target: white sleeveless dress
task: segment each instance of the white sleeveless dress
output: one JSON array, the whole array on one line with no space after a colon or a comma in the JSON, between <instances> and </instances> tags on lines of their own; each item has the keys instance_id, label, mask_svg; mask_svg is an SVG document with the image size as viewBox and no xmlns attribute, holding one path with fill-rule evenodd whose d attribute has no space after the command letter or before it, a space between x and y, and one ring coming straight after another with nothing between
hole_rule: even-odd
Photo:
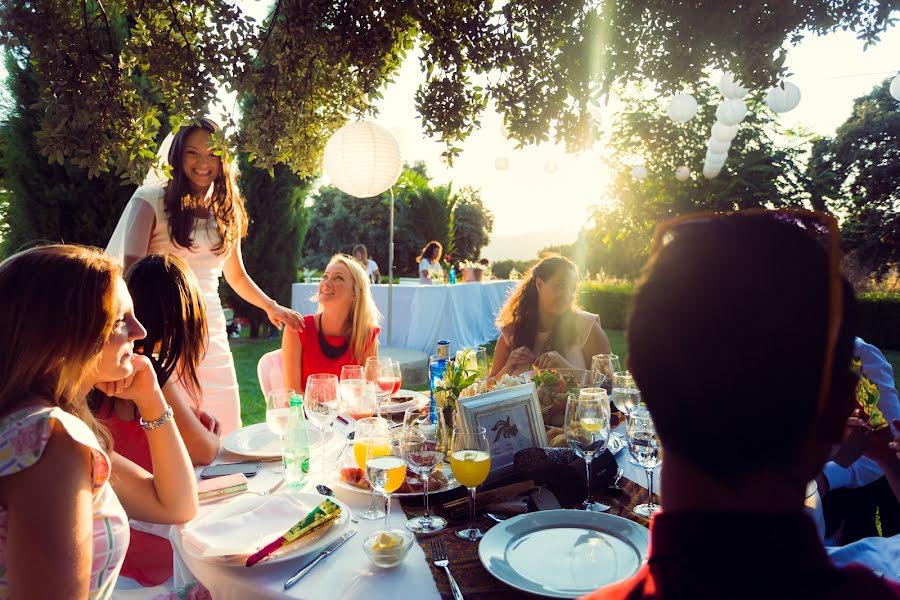
<instances>
[{"instance_id":1,"label":"white sleeveless dress","mask_svg":"<svg viewBox=\"0 0 900 600\"><path fill-rule=\"evenodd\" d=\"M106 251L124 262L124 237L130 215L135 209L135 203L146 202L154 209L155 223L149 242L148 253L165 253L174 254L185 260L194 272L207 304L208 336L208 346L206 355L199 368L199 375L202 391L201 409L213 414L220 423L222 437L241 427L240 400L236 374L227 336L225 319L218 291L219 279L229 253L215 254L212 249L221 241L214 218L197 219L192 237L194 246L190 249L177 246L170 238L167 215L164 206L164 188L157 186L141 186L136 190L124 212Z\"/></svg>"}]
</instances>

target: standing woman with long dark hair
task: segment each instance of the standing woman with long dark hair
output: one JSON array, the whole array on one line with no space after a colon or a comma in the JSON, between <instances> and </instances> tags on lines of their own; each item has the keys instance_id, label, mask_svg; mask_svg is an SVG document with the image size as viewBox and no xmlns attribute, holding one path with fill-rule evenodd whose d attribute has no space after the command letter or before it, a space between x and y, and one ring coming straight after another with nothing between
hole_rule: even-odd
<instances>
[{"instance_id":1,"label":"standing woman with long dark hair","mask_svg":"<svg viewBox=\"0 0 900 600\"><path fill-rule=\"evenodd\" d=\"M236 375L227 337L225 319L218 293L218 282L221 275L241 298L265 311L273 324L280 328L285 325L297 330L302 329L302 320L297 313L281 306L265 294L248 275L242 260L240 240L247 234L248 217L235 182L235 167L220 157L212 146L213 135L219 131L219 125L204 117L196 124L181 128L171 139L171 146L166 150L168 138L159 149L163 164L171 167L171 179L154 169L136 191L123 214L106 251L121 260L126 269L148 253L172 253L184 259L194 272L206 301L209 336L206 355L199 368L202 396L201 408L215 416L221 424L223 436L241 426L240 405Z\"/></svg>"}]
</instances>

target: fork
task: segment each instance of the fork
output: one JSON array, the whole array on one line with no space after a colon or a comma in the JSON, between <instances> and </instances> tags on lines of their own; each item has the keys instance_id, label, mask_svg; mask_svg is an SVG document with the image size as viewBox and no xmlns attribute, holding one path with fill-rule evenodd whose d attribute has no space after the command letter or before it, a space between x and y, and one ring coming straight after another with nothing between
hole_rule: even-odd
<instances>
[{"instance_id":1,"label":"fork","mask_svg":"<svg viewBox=\"0 0 900 600\"><path fill-rule=\"evenodd\" d=\"M262 497L270 495L276 492L286 481L283 476L277 483L267 490L259 491L245 490L237 494L226 496L222 498L213 498L207 501L202 502L203 505L208 505L212 504L246 494L254 494Z\"/></svg>"},{"instance_id":2,"label":"fork","mask_svg":"<svg viewBox=\"0 0 900 600\"><path fill-rule=\"evenodd\" d=\"M447 575L450 585L454 600L465 600L458 586L449 569L449 563L443 541L439 538L432 541L431 545L432 557L432 561L435 566L444 569Z\"/></svg>"}]
</instances>

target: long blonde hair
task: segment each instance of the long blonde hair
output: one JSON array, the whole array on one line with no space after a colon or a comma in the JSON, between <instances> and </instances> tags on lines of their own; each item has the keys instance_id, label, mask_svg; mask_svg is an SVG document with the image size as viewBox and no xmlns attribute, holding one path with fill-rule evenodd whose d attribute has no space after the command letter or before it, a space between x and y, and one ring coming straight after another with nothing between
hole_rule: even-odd
<instances>
[{"instance_id":1,"label":"long blonde hair","mask_svg":"<svg viewBox=\"0 0 900 600\"><path fill-rule=\"evenodd\" d=\"M82 419L97 435L103 447L110 448L110 439L107 431L96 423L80 391L86 376L96 370L102 349L115 321L116 282L121 276L121 269L114 260L98 249L71 245L50 245L22 251L0 263L0 298L4 299L0 319L0 413L5 415L23 406L31 398L40 398Z\"/></svg>"},{"instance_id":2,"label":"long blonde hair","mask_svg":"<svg viewBox=\"0 0 900 600\"><path fill-rule=\"evenodd\" d=\"M352 257L346 254L335 254L329 261L328 266L337 263L343 264L350 271L355 297L350 313L351 326L350 345L354 358L359 362L364 354L374 330L379 327L382 316L375 304L369 285L369 279L361 265ZM319 304L319 313L324 310L323 305Z\"/></svg>"}]
</instances>

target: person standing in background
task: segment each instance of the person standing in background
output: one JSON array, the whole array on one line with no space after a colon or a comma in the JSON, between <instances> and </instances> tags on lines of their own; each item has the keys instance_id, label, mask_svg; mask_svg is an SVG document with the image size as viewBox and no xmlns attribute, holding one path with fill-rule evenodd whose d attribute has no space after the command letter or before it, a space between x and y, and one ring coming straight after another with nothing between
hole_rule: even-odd
<instances>
[{"instance_id":1,"label":"person standing in background","mask_svg":"<svg viewBox=\"0 0 900 600\"><path fill-rule=\"evenodd\" d=\"M429 285L433 283L430 272L433 271L444 271L440 265L440 259L443 251L442 246L438 241L430 241L423 249L416 261L419 265L418 269L420 284Z\"/></svg>"},{"instance_id":2,"label":"person standing in background","mask_svg":"<svg viewBox=\"0 0 900 600\"><path fill-rule=\"evenodd\" d=\"M352 254L353 256L366 272L366 274L369 279L370 283L377 284L381 282L381 275L377 263L369 257L366 246L362 244L357 244L353 249Z\"/></svg>"}]
</instances>

